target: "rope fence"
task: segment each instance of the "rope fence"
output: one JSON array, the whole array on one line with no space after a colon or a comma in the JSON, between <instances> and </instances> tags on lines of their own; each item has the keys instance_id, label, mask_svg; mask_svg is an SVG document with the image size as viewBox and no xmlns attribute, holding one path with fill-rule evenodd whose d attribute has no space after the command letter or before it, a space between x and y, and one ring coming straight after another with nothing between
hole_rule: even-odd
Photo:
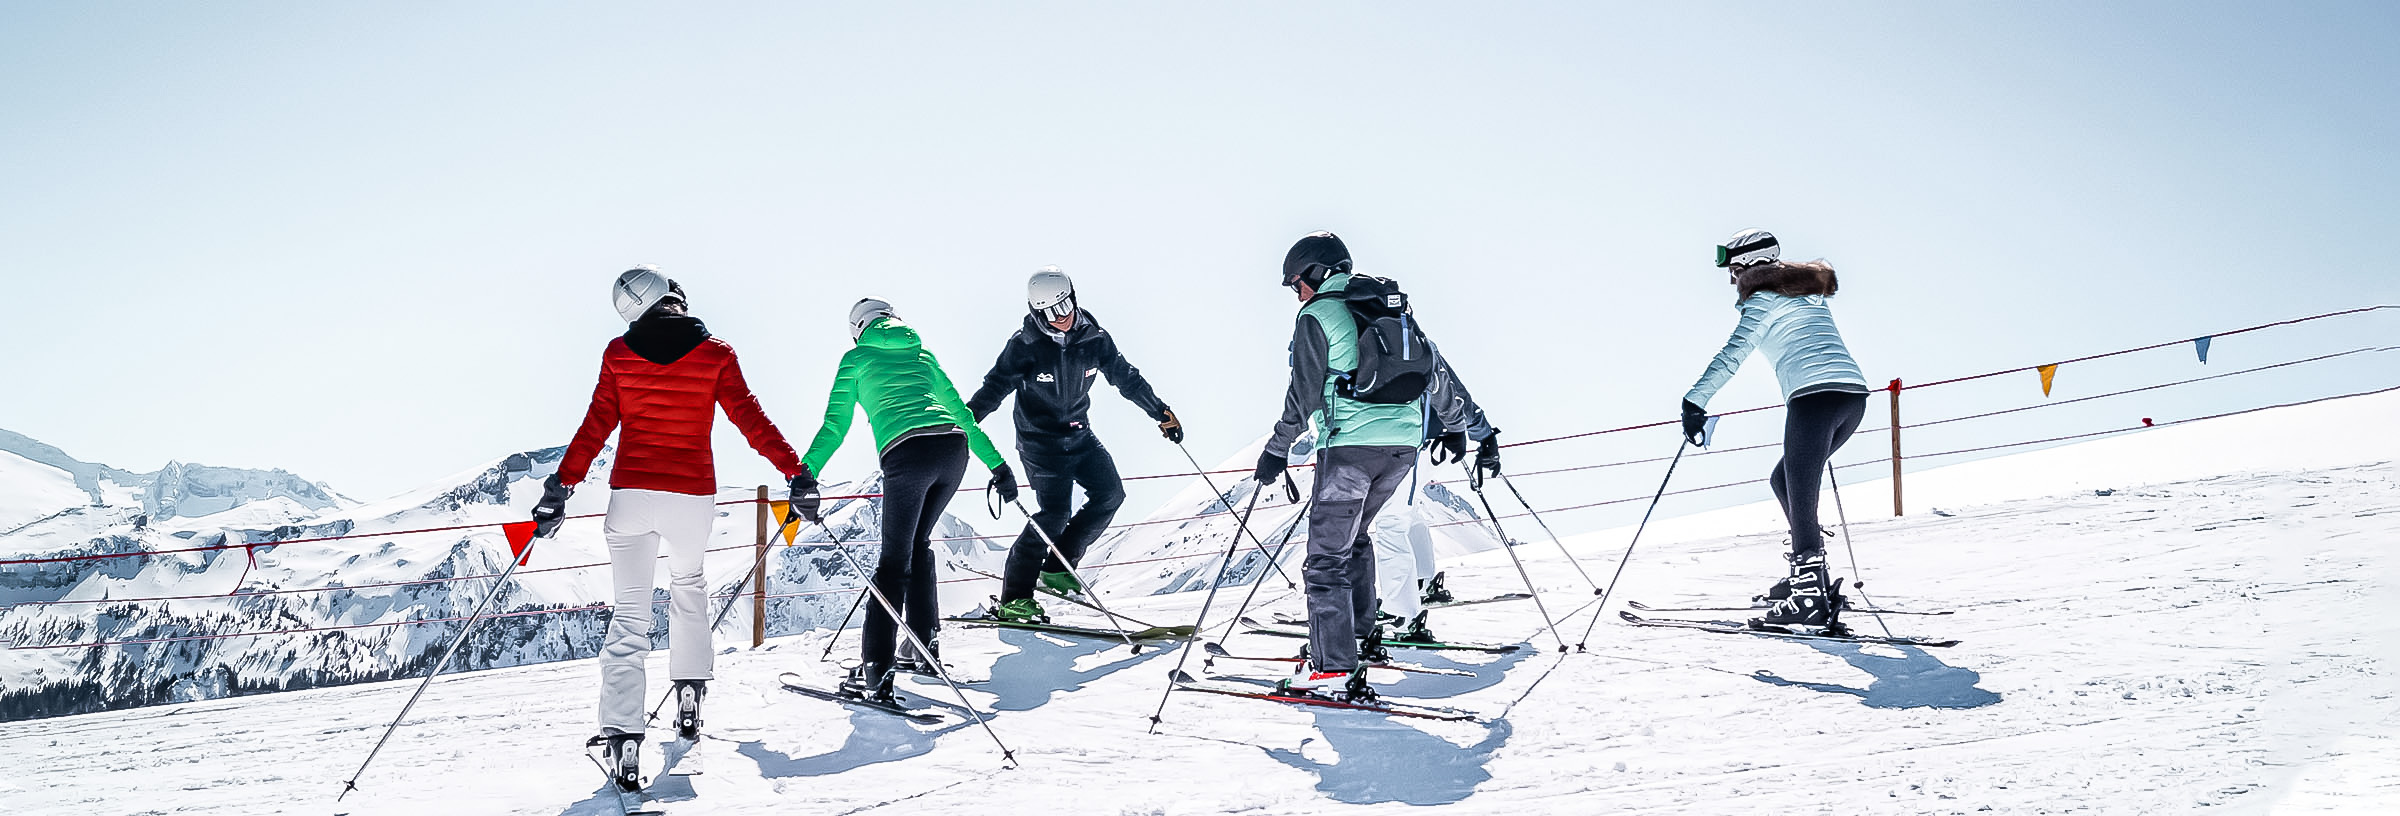
<instances>
[{"instance_id":1,"label":"rope fence","mask_svg":"<svg viewBox=\"0 0 2400 816\"><path fill-rule=\"evenodd\" d=\"M2369 346L2210 375L2068 399L1861 431L1895 433L1894 456L1837 465L1849 469L1891 463L1898 474L1897 432L2003 416L2235 377L2358 355L2400 350L2400 346ZM355 532L279 540L249 541L164 549L0 560L0 566L26 566L243 549L254 558L259 548L465 531L494 531L519 522L494 522L375 532ZM0 613L13 609L232 599L434 585L499 577L494 573L362 584L270 589L154 597L52 600L0 605ZM1932 459L2083 440L2340 399L2400 391L2398 386L2165 421L2142 420L2138 425L1910 455L1907 459ZM459 616L231 633L181 635L130 640L7 646L19 651L124 646L438 624L465 620ZM2047 363L1909 385L1894 380L1889 388L1896 405L1900 391L1935 387L2178 346L2195 341L2187 338ZM1516 448L1680 425L1677 419L1506 443L1503 448ZM2214 338L2400 307L2376 305L2251 326L2206 336ZM1653 457L1509 474L1516 478L1532 478L1667 461L1667 457ZM1222 556L1216 551L1204 551L1084 565L1086 570ZM710 597L795 598L857 591L850 587L771 594L758 591L716 594ZM1548 508L1538 513L1572 512L1643 501L1647 494ZM1109 530L1191 522L1231 514L1222 512L1114 524ZM1244 469L1135 475L1124 482L1249 473ZM519 617L594 611L608 607L604 604L509 612L490 617ZM1675 490L1662 495L1685 495L1765 483L1767 479L1751 479ZM604 561L518 571L528 575L593 569L609 565ZM1689 453L1693 457L1746 452L1779 447L1779 442ZM941 537L932 541L994 541L1016 537L1012 534ZM758 505L771 500L748 497L716 502L717 506ZM823 497L829 502L879 498L878 492ZM1716 414L1731 416L1783 408L1779 403ZM740 544L706 550L711 553L753 549L758 545ZM995 580L984 575L940 581L945 584ZM1484 518L1434 524L1439 528L1487 522ZM1494 521L1537 515L1530 507L1526 512L1495 516ZM798 542L803 546L828 547L830 542ZM601 518L606 514L582 514L568 519ZM863 538L852 545L877 543ZM1460 479L1428 483L1455 484Z\"/></svg>"}]
</instances>

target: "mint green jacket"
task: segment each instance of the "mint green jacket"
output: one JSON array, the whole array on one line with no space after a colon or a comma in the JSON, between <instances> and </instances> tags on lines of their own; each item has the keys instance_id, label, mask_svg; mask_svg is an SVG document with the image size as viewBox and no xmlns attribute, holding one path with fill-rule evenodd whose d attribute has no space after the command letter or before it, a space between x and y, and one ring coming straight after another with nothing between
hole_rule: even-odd
<instances>
[{"instance_id":1,"label":"mint green jacket","mask_svg":"<svg viewBox=\"0 0 2400 816\"><path fill-rule=\"evenodd\" d=\"M1287 455L1296 437L1311 424L1315 426L1320 447L1353 446L1417 446L1423 441L1425 408L1423 397L1406 404L1389 405L1359 402L1339 396L1334 387L1339 377L1357 368L1357 327L1340 297L1315 297L1299 311L1290 348L1292 374L1287 390L1284 412L1268 440L1266 451ZM1343 291L1351 279L1349 272L1329 276L1317 292L1321 295Z\"/></svg>"},{"instance_id":2,"label":"mint green jacket","mask_svg":"<svg viewBox=\"0 0 2400 816\"><path fill-rule=\"evenodd\" d=\"M881 453L918 432L950 427L966 433L971 452L989 468L998 468L1006 462L976 422L934 356L924 348L917 332L897 318L878 319L862 332L855 347L841 359L822 425L801 461L820 478L826 463L844 441L858 407L864 407Z\"/></svg>"}]
</instances>

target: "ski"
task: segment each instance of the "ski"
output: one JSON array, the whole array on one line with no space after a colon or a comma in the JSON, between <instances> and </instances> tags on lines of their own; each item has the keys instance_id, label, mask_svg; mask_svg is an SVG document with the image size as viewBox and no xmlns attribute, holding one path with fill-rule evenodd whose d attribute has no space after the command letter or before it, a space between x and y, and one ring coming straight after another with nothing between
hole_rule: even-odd
<instances>
[{"instance_id":1,"label":"ski","mask_svg":"<svg viewBox=\"0 0 2400 816\"><path fill-rule=\"evenodd\" d=\"M1464 642L1420 642L1397 640L1387 638L1381 642L1385 647L1430 650L1469 651L1497 654L1511 653L1523 648L1523 644L1491 644ZM1311 636L1304 625L1285 623L1269 623L1245 616L1239 622L1249 627L1246 632L1284 637L1305 638Z\"/></svg>"},{"instance_id":2,"label":"ski","mask_svg":"<svg viewBox=\"0 0 2400 816\"><path fill-rule=\"evenodd\" d=\"M1830 641L1924 647L1947 647L1957 645L1960 641L1953 639L1931 639L1908 637L1887 637L1855 634L1843 635L1809 633L1777 628L1756 628L1733 622L1643 618L1627 611L1620 611L1620 617L1628 623L1641 626L1678 628L1726 634L1737 634L1784 639Z\"/></svg>"},{"instance_id":3,"label":"ski","mask_svg":"<svg viewBox=\"0 0 2400 816\"><path fill-rule=\"evenodd\" d=\"M1374 712L1395 716L1448 721L1476 721L1479 717L1465 710L1381 701L1371 703L1343 701L1320 697L1258 691L1238 686L1212 684L1193 677L1189 673L1178 670L1170 673L1175 687L1184 690L1301 705Z\"/></svg>"},{"instance_id":4,"label":"ski","mask_svg":"<svg viewBox=\"0 0 2400 816\"><path fill-rule=\"evenodd\" d=\"M1421 607L1425 609L1433 609L1475 605L1499 602L1525 600L1532 598L1532 594L1524 593L1506 593L1498 595L1473 599L1422 603Z\"/></svg>"},{"instance_id":5,"label":"ski","mask_svg":"<svg viewBox=\"0 0 2400 816\"><path fill-rule=\"evenodd\" d=\"M1011 628L1109 640L1178 640L1191 638L1197 631L1191 626L1156 627L1130 632L1098 627L1082 627L1056 624L1006 621L991 617L951 616L943 619L972 627Z\"/></svg>"},{"instance_id":6,"label":"ski","mask_svg":"<svg viewBox=\"0 0 2400 816\"><path fill-rule=\"evenodd\" d=\"M1762 612L1770 607L1766 605L1740 606L1711 606L1657 607L1629 600L1626 605L1632 609L1644 612L1671 613L1738 612L1750 611ZM1956 610L1915 610L1845 606L1842 612L1847 613L1922 616L1941 616L1954 614Z\"/></svg>"},{"instance_id":7,"label":"ski","mask_svg":"<svg viewBox=\"0 0 2400 816\"><path fill-rule=\"evenodd\" d=\"M644 808L646 803L642 792L647 786L647 782L638 778L631 780L622 780L616 769L611 768L603 757L607 738L599 735L586 741L585 753L604 777L603 793L610 795L622 816L664 816L664 811Z\"/></svg>"},{"instance_id":8,"label":"ski","mask_svg":"<svg viewBox=\"0 0 2400 816\"><path fill-rule=\"evenodd\" d=\"M922 724L941 724L945 719L937 715L912 710L894 703L883 703L850 697L800 683L801 676L795 673L785 672L778 678L786 690L823 700L839 703L855 708L890 714Z\"/></svg>"},{"instance_id":9,"label":"ski","mask_svg":"<svg viewBox=\"0 0 2400 816\"><path fill-rule=\"evenodd\" d=\"M1459 669L1440 668L1393 661L1366 661L1361 664L1370 668L1387 669L1406 673L1470 677L1476 676L1475 672ZM1295 663L1305 662L1307 658L1300 656L1288 656L1284 657L1235 655L1228 652L1220 643L1204 643L1204 651L1213 658L1241 661Z\"/></svg>"},{"instance_id":10,"label":"ski","mask_svg":"<svg viewBox=\"0 0 2400 816\"><path fill-rule=\"evenodd\" d=\"M1034 588L1036 592L1107 615L1113 613L1087 600L1058 592L1037 582ZM1190 627L1159 627L1144 621L1137 620L1121 612L1113 612L1114 616L1127 622L1152 629L1163 629L1168 630L1187 629ZM966 570L994 580L1005 581L1002 576L970 567Z\"/></svg>"}]
</instances>

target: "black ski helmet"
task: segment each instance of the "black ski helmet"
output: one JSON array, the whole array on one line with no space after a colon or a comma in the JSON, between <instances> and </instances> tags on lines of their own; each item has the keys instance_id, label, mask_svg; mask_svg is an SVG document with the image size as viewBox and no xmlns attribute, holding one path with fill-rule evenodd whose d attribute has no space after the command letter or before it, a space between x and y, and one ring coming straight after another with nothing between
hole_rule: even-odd
<instances>
[{"instance_id":1,"label":"black ski helmet","mask_svg":"<svg viewBox=\"0 0 2400 816\"><path fill-rule=\"evenodd\" d=\"M1329 231L1317 231L1306 235L1293 245L1288 252L1283 264L1282 285L1293 288L1304 282L1312 287L1321 286L1325 278L1333 274L1350 271L1353 265L1350 253L1341 239Z\"/></svg>"}]
</instances>

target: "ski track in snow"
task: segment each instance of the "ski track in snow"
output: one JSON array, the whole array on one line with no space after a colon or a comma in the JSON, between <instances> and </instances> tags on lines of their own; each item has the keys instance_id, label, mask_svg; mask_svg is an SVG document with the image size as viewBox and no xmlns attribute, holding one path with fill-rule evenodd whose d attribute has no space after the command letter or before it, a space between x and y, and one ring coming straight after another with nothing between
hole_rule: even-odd
<instances>
[{"instance_id":1,"label":"ski track in snow","mask_svg":"<svg viewBox=\"0 0 2400 816\"><path fill-rule=\"evenodd\" d=\"M706 776L661 779L653 805L668 813L983 814L1043 811L1153 816L1206 813L1349 814L1443 805L1458 813L1918 813L2391 812L2400 807L2400 704L2389 661L2400 641L2391 549L2400 527L2400 466L2388 463L2296 472L2263 472L1865 521L1851 529L1872 599L1892 606L1959 609L1952 617L1888 619L1893 632L1960 637L1962 646L1930 650L1799 642L1631 627L1603 620L1584 654L1559 655L1530 603L1491 604L1437 612L1437 630L1451 638L1533 643L1514 656L1411 653L1415 662L1482 669L1479 678L1408 677L1386 691L1506 717L1483 723L1433 723L1198 694L1175 694L1156 736L1144 732L1175 654L1016 631L947 628L944 654L963 676L997 678L967 692L1023 765L1007 771L983 730L965 720L923 727L781 691L776 673L795 670L830 688L840 669L819 660L824 631L722 653L709 702ZM580 745L594 730L595 664L575 661L460 674L438 680L347 801L333 799L415 682L380 683L13 723L0 730L0 753L29 759L0 783L0 810L49 814L615 814ZM1644 543L1623 578L1622 597L1663 605L1746 599L1781 569L1779 533ZM1590 590L1545 540L1519 548L1573 643L1591 615ZM1494 551L1445 564L1462 595L1517 589L1508 559ZM1126 612L1152 621L1190 620L1201 593L1115 600ZM1623 530L1571 537L1570 548L1597 575L1621 553ZM1236 653L1288 653L1298 640L1237 635ZM1298 599L1271 577L1258 611L1298 611ZM950 700L940 682L905 678L901 688L921 702ZM1223 662L1216 669L1273 677L1277 666ZM664 651L651 662L654 692L664 692ZM1850 575L1846 550L1829 541L1837 575ZM1222 624L1243 586L1219 597ZM1880 633L1874 618L1853 613L1854 628ZM851 631L835 657L856 654Z\"/></svg>"}]
</instances>

